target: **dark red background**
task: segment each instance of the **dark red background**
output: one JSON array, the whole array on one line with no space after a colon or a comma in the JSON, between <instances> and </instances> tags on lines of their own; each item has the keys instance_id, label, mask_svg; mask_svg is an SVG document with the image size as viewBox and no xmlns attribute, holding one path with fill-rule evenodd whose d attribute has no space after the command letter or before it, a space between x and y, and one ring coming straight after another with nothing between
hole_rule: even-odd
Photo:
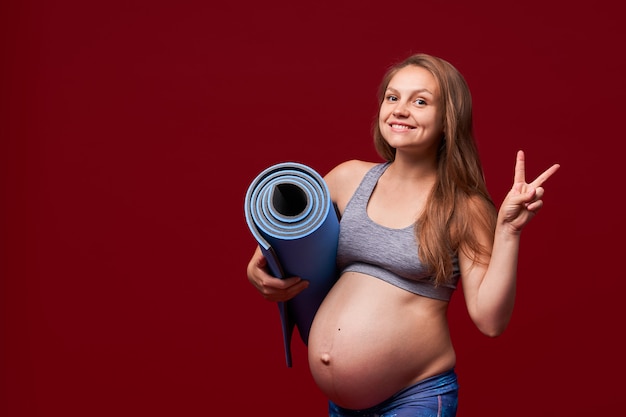
<instances>
[{"instance_id":1,"label":"dark red background","mask_svg":"<svg viewBox=\"0 0 626 417\"><path fill-rule=\"evenodd\" d=\"M245 266L255 245L243 218L244 193L252 179L264 168L281 161L301 161L324 173L346 158L377 159L370 138L370 124L376 110L375 90L387 65L413 52L427 52L449 59L466 77L474 96L476 131L489 187L498 204L511 184L516 149L525 149L529 178L558 161L563 167L546 185L545 209L524 231L520 257L518 302L510 328L499 339L484 338L469 321L460 292L452 300L450 316L461 387L459 416L569 416L612 415L622 407L624 290L623 141L625 78L623 15L616 2L526 1L522 2L398 1L367 5L361 1L213 2L207 1L6 1L0 6L1 62L0 71L1 238L0 281L0 416L212 416L223 415L324 416L327 403L309 377L305 347L294 338L294 367L285 367L277 309L258 295L245 278Z\"/></svg>"}]
</instances>

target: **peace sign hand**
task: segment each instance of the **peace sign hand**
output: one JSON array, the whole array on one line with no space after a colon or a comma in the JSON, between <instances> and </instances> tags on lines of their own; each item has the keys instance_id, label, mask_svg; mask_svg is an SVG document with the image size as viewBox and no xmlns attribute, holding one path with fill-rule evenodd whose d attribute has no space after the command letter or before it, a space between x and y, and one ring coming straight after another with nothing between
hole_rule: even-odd
<instances>
[{"instance_id":1,"label":"peace sign hand","mask_svg":"<svg viewBox=\"0 0 626 417\"><path fill-rule=\"evenodd\" d=\"M525 157L524 152L520 150L517 154L514 179L514 184L501 205L498 218L499 223L509 227L511 232L515 234L519 234L524 226L528 223L541 208L543 204L542 198L544 194L544 189L541 185L560 168L560 164L554 164L540 175L531 183L525 183Z\"/></svg>"}]
</instances>

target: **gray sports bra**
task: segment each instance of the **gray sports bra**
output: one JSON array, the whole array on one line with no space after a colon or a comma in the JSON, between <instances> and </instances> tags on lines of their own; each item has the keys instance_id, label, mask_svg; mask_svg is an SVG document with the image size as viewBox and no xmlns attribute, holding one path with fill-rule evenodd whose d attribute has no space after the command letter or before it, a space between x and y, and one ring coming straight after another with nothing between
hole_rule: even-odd
<instances>
[{"instance_id":1,"label":"gray sports bra","mask_svg":"<svg viewBox=\"0 0 626 417\"><path fill-rule=\"evenodd\" d=\"M371 220L367 213L367 204L380 177L390 164L384 163L373 166L368 172L346 206L340 222L337 261L340 272L357 272L369 275L413 293L430 298L449 301L459 279L458 257L453 258L453 276L449 284L436 286L428 270L420 261L417 254L417 243L413 225L400 229L394 229L382 226Z\"/></svg>"}]
</instances>

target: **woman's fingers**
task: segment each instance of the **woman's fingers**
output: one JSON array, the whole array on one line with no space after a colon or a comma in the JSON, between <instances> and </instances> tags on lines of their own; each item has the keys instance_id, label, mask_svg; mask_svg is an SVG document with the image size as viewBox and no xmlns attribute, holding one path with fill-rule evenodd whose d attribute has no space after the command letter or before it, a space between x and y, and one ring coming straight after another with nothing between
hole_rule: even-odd
<instances>
[{"instance_id":1,"label":"woman's fingers","mask_svg":"<svg viewBox=\"0 0 626 417\"><path fill-rule=\"evenodd\" d=\"M549 178L560 168L560 164L554 164L537 177L530 185L533 187L538 187L540 186Z\"/></svg>"},{"instance_id":2,"label":"woman's fingers","mask_svg":"<svg viewBox=\"0 0 626 417\"><path fill-rule=\"evenodd\" d=\"M526 174L525 169L525 155L523 151L519 150L517 154L515 169L514 182L516 184L525 184L526 179L525 178ZM548 168L541 174L532 182L528 185L534 188L536 188L540 186L549 178L560 168L560 164L555 164Z\"/></svg>"}]
</instances>

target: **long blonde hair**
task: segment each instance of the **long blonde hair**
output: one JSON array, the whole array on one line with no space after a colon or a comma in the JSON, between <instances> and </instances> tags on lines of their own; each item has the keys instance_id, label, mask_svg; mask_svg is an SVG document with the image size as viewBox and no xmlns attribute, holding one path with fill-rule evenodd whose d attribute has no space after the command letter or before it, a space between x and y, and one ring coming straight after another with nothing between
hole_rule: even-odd
<instances>
[{"instance_id":1,"label":"long blonde hair","mask_svg":"<svg viewBox=\"0 0 626 417\"><path fill-rule=\"evenodd\" d=\"M447 60L421 53L410 56L403 61L391 67L385 74L379 88L379 105L384 99L385 92L391 79L400 69L411 65L421 67L431 72L439 86L441 97L443 122L445 134L438 152L437 180L426 203L425 211L416 221L415 231L419 246L418 255L422 263L430 266L436 284L445 284L453 274L453 256L461 249L477 262L490 255L490 249L481 245L476 237L475 227L492 237L495 229L496 209L486 187L484 175L473 132L472 100L469 88L463 76ZM384 160L391 161L395 160L395 149L390 146L381 134L379 124L375 121L373 129L375 149ZM480 210L476 210L475 204L479 204Z\"/></svg>"}]
</instances>

